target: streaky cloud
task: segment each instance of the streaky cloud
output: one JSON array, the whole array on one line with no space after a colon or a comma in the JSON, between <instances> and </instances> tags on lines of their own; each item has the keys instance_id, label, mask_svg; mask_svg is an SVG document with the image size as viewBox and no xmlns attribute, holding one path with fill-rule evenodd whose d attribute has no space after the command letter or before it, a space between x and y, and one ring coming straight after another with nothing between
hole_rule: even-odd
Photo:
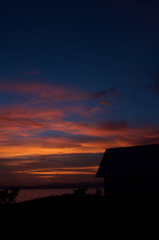
<instances>
[{"instance_id":1,"label":"streaky cloud","mask_svg":"<svg viewBox=\"0 0 159 240\"><path fill-rule=\"evenodd\" d=\"M111 106L114 105L107 100L102 100L104 101L100 101L100 104L107 106Z\"/></svg>"}]
</instances>

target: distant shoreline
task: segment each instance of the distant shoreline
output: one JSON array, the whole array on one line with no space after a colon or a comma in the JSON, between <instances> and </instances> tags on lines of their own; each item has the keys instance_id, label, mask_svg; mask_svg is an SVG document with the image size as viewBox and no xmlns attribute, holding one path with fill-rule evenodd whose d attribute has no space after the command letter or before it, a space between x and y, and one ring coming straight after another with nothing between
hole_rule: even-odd
<instances>
[{"instance_id":1,"label":"distant shoreline","mask_svg":"<svg viewBox=\"0 0 159 240\"><path fill-rule=\"evenodd\" d=\"M79 188L83 188L87 186L89 187L87 188L104 188L104 181L100 181L102 182L79 182L70 184L66 183L57 183L45 185L26 186L21 185L13 186L9 185L11 186L2 186L1 184L0 189L0 190L3 189L8 189L12 188L17 187L20 189L64 189L71 188L69 189L73 188L75 189Z\"/></svg>"}]
</instances>

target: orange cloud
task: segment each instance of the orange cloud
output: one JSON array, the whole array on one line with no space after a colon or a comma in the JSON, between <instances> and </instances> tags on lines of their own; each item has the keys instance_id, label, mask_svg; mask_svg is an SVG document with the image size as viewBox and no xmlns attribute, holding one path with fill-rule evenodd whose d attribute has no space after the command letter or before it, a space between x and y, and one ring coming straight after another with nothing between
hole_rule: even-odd
<instances>
[{"instance_id":1,"label":"orange cloud","mask_svg":"<svg viewBox=\"0 0 159 240\"><path fill-rule=\"evenodd\" d=\"M73 174L84 174L89 175L87 174L95 175L96 172L92 172L78 171L61 171L57 170L59 171L43 171L41 172L37 171L39 172L33 171L25 171L27 172L23 171L16 171L12 173L21 173L40 175L57 175L57 174L59 175L70 174L68 175Z\"/></svg>"},{"instance_id":2,"label":"orange cloud","mask_svg":"<svg viewBox=\"0 0 159 240\"><path fill-rule=\"evenodd\" d=\"M46 177L57 175L68 175L72 174L75 175L79 174L90 175L95 175L96 171L97 173L98 166L92 166L88 167L70 167L52 168L45 168L39 169L41 168L28 170L16 171L15 171L11 173L19 174L24 173L22 174L35 175L42 175Z\"/></svg>"},{"instance_id":3,"label":"orange cloud","mask_svg":"<svg viewBox=\"0 0 159 240\"><path fill-rule=\"evenodd\" d=\"M3 165L10 166L26 166L26 164L30 163L34 163L38 161L32 160L22 160L22 159L19 161L17 161L10 159L10 161L0 163Z\"/></svg>"},{"instance_id":4,"label":"orange cloud","mask_svg":"<svg viewBox=\"0 0 159 240\"><path fill-rule=\"evenodd\" d=\"M67 87L63 87L55 85L48 84L30 83L31 82L23 83L25 82L22 83L14 81L7 81L3 80L5 81L1 81L0 86L0 91L8 92L12 92L16 93L25 94L29 93L33 94L37 97L42 101L46 100L49 101L71 101L75 100L86 99L88 98L85 93L79 93L79 90L72 89Z\"/></svg>"},{"instance_id":5,"label":"orange cloud","mask_svg":"<svg viewBox=\"0 0 159 240\"><path fill-rule=\"evenodd\" d=\"M113 87L110 92L108 91L102 91L95 94L77 93L79 92L68 88L54 86L47 84L35 84L31 83L21 84L15 84L1 83L0 86L1 91L9 91L17 93L32 93L38 96L41 101L39 105L35 102L29 100L24 103L15 105L12 104L8 107L4 107L0 109L0 159L5 158L17 158L2 164L4 166L12 167L17 166L27 167L30 163L23 159L30 156L37 157L43 156L44 159L51 155L58 155L92 153L103 153L106 148L139 145L143 144L158 143L159 141L159 131L157 127L151 126L144 126L132 127L127 122L108 120L102 121L98 118L94 117L103 112L103 109L96 106L87 108L83 103L77 105L77 100L68 105L68 101L83 99L87 99L89 97L96 99L107 94L115 94ZM52 101L67 101L67 105L58 104L57 102L51 105L49 101L44 101L45 104L41 104L43 99L49 99ZM108 103L104 101L99 103L106 105ZM55 173L55 170L50 170L51 174ZM18 159L22 159L20 164ZM73 174L76 171L72 169ZM85 171L82 168L81 173ZM66 172L65 168L62 173ZM56 172L61 171L57 169ZM42 170L41 175L44 170Z\"/></svg>"},{"instance_id":6,"label":"orange cloud","mask_svg":"<svg viewBox=\"0 0 159 240\"><path fill-rule=\"evenodd\" d=\"M27 137L22 137L19 139L14 137L3 140L1 138L1 143L0 156L4 158L12 157L29 156L36 156L56 154L86 153L100 153L104 152L106 148L114 147L129 146L145 144L158 143L159 139L159 131L152 128L140 128L134 129L130 127L119 124L116 128L113 129L107 125L107 129L105 126L103 128L98 126L93 125L85 124L78 125L74 123L74 129L72 125L66 132L71 133L73 135L60 137L54 136L47 136L39 138L35 136ZM59 124L57 128L62 130ZM66 131L64 128L63 131Z\"/></svg>"}]
</instances>

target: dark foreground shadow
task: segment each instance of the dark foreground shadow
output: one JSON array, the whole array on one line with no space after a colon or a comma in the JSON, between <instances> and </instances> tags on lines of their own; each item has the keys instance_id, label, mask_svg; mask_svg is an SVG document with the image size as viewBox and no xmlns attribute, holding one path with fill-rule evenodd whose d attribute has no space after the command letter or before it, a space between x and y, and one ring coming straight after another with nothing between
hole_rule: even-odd
<instances>
[{"instance_id":1,"label":"dark foreground shadow","mask_svg":"<svg viewBox=\"0 0 159 240\"><path fill-rule=\"evenodd\" d=\"M116 239L120 237L128 239L142 239L145 237L153 238L154 235L158 236L159 210L159 198L135 199L126 198L124 199L107 199L103 196L100 196L96 194L65 194L61 196L52 196L19 203L1 204L0 209L1 229L6 231L13 236L15 230L16 236L18 235L19 229L25 233L25 237L28 238L30 234L34 237L49 237L51 233L53 238L62 239L66 238L73 239L93 239L98 237L100 239Z\"/></svg>"}]
</instances>

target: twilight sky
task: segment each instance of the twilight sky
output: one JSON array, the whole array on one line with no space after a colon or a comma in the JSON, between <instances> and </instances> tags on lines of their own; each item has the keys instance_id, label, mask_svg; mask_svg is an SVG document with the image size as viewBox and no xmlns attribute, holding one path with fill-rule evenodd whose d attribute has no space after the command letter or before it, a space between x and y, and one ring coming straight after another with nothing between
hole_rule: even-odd
<instances>
[{"instance_id":1,"label":"twilight sky","mask_svg":"<svg viewBox=\"0 0 159 240\"><path fill-rule=\"evenodd\" d=\"M62 0L17 0L13 1L1 0L0 9L0 152L0 185L32 185L57 183L88 182L102 181L102 179L96 179L95 175L106 148L119 147L159 143L159 30L159 2L152 0Z\"/></svg>"}]
</instances>

